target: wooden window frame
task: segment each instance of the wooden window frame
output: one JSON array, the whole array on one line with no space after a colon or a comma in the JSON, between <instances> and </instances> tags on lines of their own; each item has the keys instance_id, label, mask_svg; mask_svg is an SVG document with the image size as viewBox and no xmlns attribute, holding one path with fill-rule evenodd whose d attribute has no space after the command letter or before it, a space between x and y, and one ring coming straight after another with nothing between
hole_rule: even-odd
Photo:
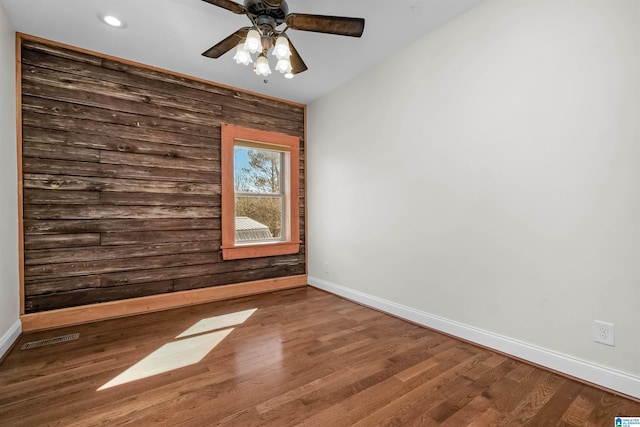
<instances>
[{"instance_id":1,"label":"wooden window frame","mask_svg":"<svg viewBox=\"0 0 640 427\"><path fill-rule=\"evenodd\" d=\"M222 194L222 243L221 247L223 260L265 257L298 253L300 244L299 191L299 138L290 135L241 127L239 126L223 124L221 128ZM283 240L275 242L247 243L235 244L235 199L234 176L234 149L237 140L267 146L288 152L289 165L283 165L287 173L285 179L285 224L287 224Z\"/></svg>"}]
</instances>

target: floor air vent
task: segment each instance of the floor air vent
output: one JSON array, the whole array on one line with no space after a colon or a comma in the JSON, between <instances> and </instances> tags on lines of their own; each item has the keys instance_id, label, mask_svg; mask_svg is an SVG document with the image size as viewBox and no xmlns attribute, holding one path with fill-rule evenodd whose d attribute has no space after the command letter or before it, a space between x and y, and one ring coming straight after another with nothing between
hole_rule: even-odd
<instances>
[{"instance_id":1,"label":"floor air vent","mask_svg":"<svg viewBox=\"0 0 640 427\"><path fill-rule=\"evenodd\" d=\"M80 334L77 333L61 336L45 339L34 341L29 342L24 344L20 349L23 350L53 344L74 340L78 339L79 335Z\"/></svg>"}]
</instances>

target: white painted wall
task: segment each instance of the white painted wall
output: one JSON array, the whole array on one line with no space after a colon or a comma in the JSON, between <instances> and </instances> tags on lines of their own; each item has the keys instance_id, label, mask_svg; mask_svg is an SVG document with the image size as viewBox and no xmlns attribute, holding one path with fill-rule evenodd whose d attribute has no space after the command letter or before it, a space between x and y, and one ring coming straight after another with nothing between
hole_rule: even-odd
<instances>
[{"instance_id":1,"label":"white painted wall","mask_svg":"<svg viewBox=\"0 0 640 427\"><path fill-rule=\"evenodd\" d=\"M449 325L454 332L501 348L551 366L598 383L596 371L603 371L627 383L599 382L640 398L640 0L528 0L508 1L488 0L308 107L309 283L391 310L411 312L433 326ZM615 323L615 348L593 342L593 321L597 319ZM588 368L593 375L562 366L561 359ZM525 347L538 356L526 356Z\"/></svg>"},{"instance_id":2,"label":"white painted wall","mask_svg":"<svg viewBox=\"0 0 640 427\"><path fill-rule=\"evenodd\" d=\"M15 68L15 32L4 11L0 5L0 358L20 334L19 307L18 234L17 175L16 127Z\"/></svg>"}]
</instances>

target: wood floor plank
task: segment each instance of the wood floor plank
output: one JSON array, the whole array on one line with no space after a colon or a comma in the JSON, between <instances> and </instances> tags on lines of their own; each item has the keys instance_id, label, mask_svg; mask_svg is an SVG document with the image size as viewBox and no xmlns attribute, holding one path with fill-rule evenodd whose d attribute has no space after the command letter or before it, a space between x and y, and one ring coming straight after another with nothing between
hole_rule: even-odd
<instances>
[{"instance_id":1,"label":"wood floor plank","mask_svg":"<svg viewBox=\"0 0 640 427\"><path fill-rule=\"evenodd\" d=\"M533 366L386 315L313 288L308 287L45 331L24 334L0 365L0 426L110 426L119 425L224 426L387 426L495 426L529 425L597 426L610 425L614 416L640 416L640 403L571 380ZM226 337L197 360L100 391L102 386L151 355L157 355L167 348L183 356L160 359L159 365L189 359L197 347L185 353L180 349L197 341L206 343L215 331L225 331ZM79 339L20 351L22 343L79 332ZM195 324L210 325L192 335L184 336ZM236 319L237 324L224 319Z\"/></svg>"},{"instance_id":2,"label":"wood floor plank","mask_svg":"<svg viewBox=\"0 0 640 427\"><path fill-rule=\"evenodd\" d=\"M561 421L571 426L580 427L584 422L584 420L588 419L595 406L590 400L579 394L571 403L561 417Z\"/></svg>"}]
</instances>

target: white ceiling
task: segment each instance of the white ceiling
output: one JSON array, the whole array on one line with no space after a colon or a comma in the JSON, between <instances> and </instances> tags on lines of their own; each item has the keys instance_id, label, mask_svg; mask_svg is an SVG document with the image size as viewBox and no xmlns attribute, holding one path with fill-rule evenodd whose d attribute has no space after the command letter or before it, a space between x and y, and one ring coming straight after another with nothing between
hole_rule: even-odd
<instances>
[{"instance_id":1,"label":"white ceiling","mask_svg":"<svg viewBox=\"0 0 640 427\"><path fill-rule=\"evenodd\" d=\"M481 2L481 0L287 0L290 12L366 18L365 29L362 38L356 38L289 30L288 34L309 69L288 81L275 71L264 84L264 77L257 77L249 67L238 65L232 60L233 53L229 52L218 59L204 58L201 53L241 27L249 25L246 17L198 0L0 0L0 4L6 12L16 31L123 58L258 93L307 104L336 88L377 62ZM108 27L97 18L100 13L115 15L125 20L128 27L122 29Z\"/></svg>"}]
</instances>

